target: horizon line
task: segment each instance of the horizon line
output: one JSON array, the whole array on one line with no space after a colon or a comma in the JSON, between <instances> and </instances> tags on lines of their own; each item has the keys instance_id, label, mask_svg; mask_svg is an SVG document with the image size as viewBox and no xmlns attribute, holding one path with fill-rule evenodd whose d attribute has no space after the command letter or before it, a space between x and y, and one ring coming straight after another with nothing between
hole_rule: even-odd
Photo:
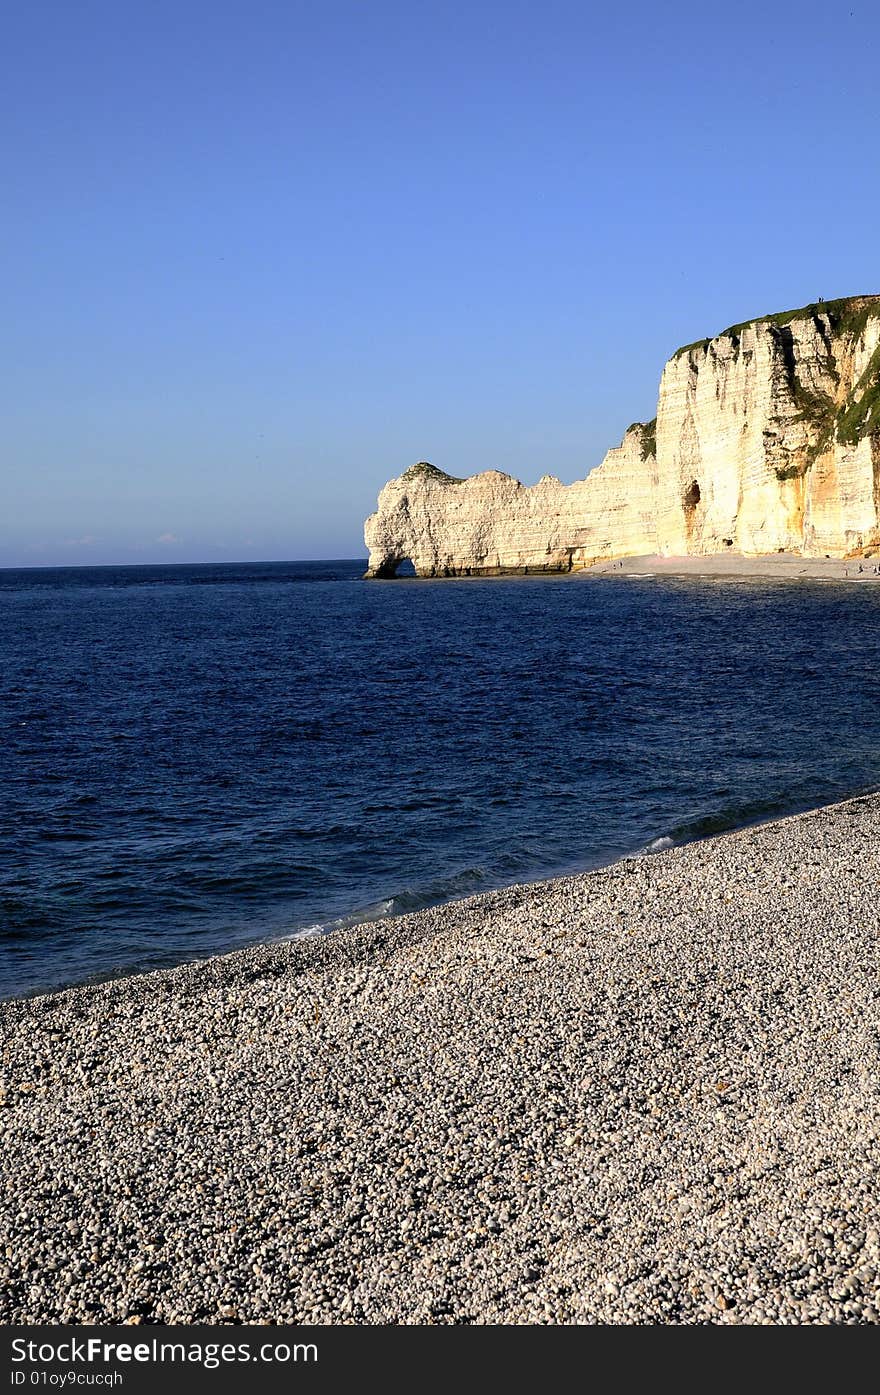
<instances>
[{"instance_id":1,"label":"horizon line","mask_svg":"<svg viewBox=\"0 0 880 1395\"><path fill-rule=\"evenodd\" d=\"M20 565L0 564L0 572L11 571L51 571L66 570L135 569L212 566L296 565L310 563L366 562L369 558L365 555L354 557L282 558L247 559L235 560L208 560L185 562L161 562L75 563L34 565L30 564Z\"/></svg>"}]
</instances>

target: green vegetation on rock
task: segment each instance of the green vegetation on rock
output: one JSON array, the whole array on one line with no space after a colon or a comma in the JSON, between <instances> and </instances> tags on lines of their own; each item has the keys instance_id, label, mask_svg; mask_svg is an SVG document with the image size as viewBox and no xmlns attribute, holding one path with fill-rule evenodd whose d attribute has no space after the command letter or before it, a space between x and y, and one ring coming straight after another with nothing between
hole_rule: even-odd
<instances>
[{"instance_id":1,"label":"green vegetation on rock","mask_svg":"<svg viewBox=\"0 0 880 1395\"><path fill-rule=\"evenodd\" d=\"M420 461L408 468L401 477L405 482L421 477L431 478L439 482L450 483L460 483L464 481L459 477L454 477L441 470L429 462Z\"/></svg>"},{"instance_id":2,"label":"green vegetation on rock","mask_svg":"<svg viewBox=\"0 0 880 1395\"><path fill-rule=\"evenodd\" d=\"M880 296L842 298L832 301L815 302L795 310L775 313L737 324L723 331L718 337L741 337L742 332L752 324L764 323L784 327L798 321L826 316L836 336L854 338L861 335L871 314L880 314Z\"/></svg>"},{"instance_id":3,"label":"green vegetation on rock","mask_svg":"<svg viewBox=\"0 0 880 1395\"><path fill-rule=\"evenodd\" d=\"M797 309L760 316L731 326L719 333L715 338L733 338L738 340L746 329L755 324L770 324L783 327L800 320L825 316L836 336L858 339L863 333L868 320L873 315L880 315L880 294L843 298L831 301L819 301ZM706 350L712 339L703 339L681 347L672 356L676 359L694 350Z\"/></svg>"},{"instance_id":4,"label":"green vegetation on rock","mask_svg":"<svg viewBox=\"0 0 880 1395\"><path fill-rule=\"evenodd\" d=\"M880 434L880 346L877 347L848 401L840 410L837 416L836 429L837 439L844 444L855 445L862 439Z\"/></svg>"},{"instance_id":5,"label":"green vegetation on rock","mask_svg":"<svg viewBox=\"0 0 880 1395\"><path fill-rule=\"evenodd\" d=\"M675 360L685 355L697 350L701 351L705 353L709 345L712 341L708 337L680 347L673 356Z\"/></svg>"},{"instance_id":6,"label":"green vegetation on rock","mask_svg":"<svg viewBox=\"0 0 880 1395\"><path fill-rule=\"evenodd\" d=\"M638 432L640 436L640 451L642 462L656 455L656 432L657 418L655 417L650 422L644 423L638 421L631 423L626 432L627 437L631 432Z\"/></svg>"},{"instance_id":7,"label":"green vegetation on rock","mask_svg":"<svg viewBox=\"0 0 880 1395\"><path fill-rule=\"evenodd\" d=\"M650 422L643 425L641 429L641 459L644 461L651 457L656 457L656 430L657 420L655 416Z\"/></svg>"},{"instance_id":8,"label":"green vegetation on rock","mask_svg":"<svg viewBox=\"0 0 880 1395\"><path fill-rule=\"evenodd\" d=\"M862 338L869 320L880 315L880 294L816 302L794 310L767 315L731 326L718 335L715 339L731 339L737 351L743 333L752 325L763 324L772 327L783 357L791 396L799 414L797 419L813 428L813 438L800 463L777 468L776 475L781 481L801 477L834 440L853 446L866 437L880 435L880 347L874 354L846 402L839 406L830 394L806 386L799 377L788 327L799 321L813 318L828 349L827 373L839 384L840 376L832 351L832 338L855 347ZM674 359L695 351L706 353L712 341L705 339L679 348Z\"/></svg>"}]
</instances>

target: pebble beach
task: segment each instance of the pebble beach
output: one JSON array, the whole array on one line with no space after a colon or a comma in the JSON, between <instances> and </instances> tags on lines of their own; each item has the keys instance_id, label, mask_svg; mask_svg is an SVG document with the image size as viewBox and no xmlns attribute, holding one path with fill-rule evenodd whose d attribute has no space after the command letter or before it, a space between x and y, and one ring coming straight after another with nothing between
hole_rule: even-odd
<instances>
[{"instance_id":1,"label":"pebble beach","mask_svg":"<svg viewBox=\"0 0 880 1395\"><path fill-rule=\"evenodd\" d=\"M880 795L869 795L791 818L618 863L598 872L514 887L321 937L278 942L174 969L0 1005L1 1321L8 1323L473 1323L872 1324L880 1321Z\"/></svg>"},{"instance_id":2,"label":"pebble beach","mask_svg":"<svg viewBox=\"0 0 880 1395\"><path fill-rule=\"evenodd\" d=\"M777 554L750 556L733 553L681 556L646 555L599 562L587 569L589 575L662 578L666 577L720 580L725 579L752 579L798 581L846 581L863 584L880 583L880 553L871 550L866 555L847 558L803 556L795 554Z\"/></svg>"}]
</instances>

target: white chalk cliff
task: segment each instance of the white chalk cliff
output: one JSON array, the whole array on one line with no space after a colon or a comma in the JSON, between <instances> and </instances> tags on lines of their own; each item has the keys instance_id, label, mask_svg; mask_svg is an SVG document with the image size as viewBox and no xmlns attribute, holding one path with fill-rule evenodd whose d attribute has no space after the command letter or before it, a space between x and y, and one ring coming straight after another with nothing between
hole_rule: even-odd
<instances>
[{"instance_id":1,"label":"white chalk cliff","mask_svg":"<svg viewBox=\"0 0 880 1395\"><path fill-rule=\"evenodd\" d=\"M622 441L584 479L567 486L551 475L528 487L494 469L460 481L422 461L385 486L365 527L370 577L392 577L403 559L410 559L418 576L441 576L577 570L602 559L651 554L681 556L730 551L752 556L782 551L806 555L859 556L880 548L880 295L823 303L747 323L677 352L662 372L656 421L629 427Z\"/></svg>"}]
</instances>

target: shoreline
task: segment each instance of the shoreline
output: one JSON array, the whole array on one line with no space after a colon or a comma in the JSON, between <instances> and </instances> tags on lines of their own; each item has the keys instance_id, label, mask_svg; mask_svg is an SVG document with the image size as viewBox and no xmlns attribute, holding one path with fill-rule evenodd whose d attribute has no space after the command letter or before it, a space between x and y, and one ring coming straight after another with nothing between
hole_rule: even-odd
<instances>
[{"instance_id":1,"label":"shoreline","mask_svg":"<svg viewBox=\"0 0 880 1395\"><path fill-rule=\"evenodd\" d=\"M272 942L168 969L1 1004L5 1195L13 1194L0 1320L41 1322L880 1322L879 1098L877 1081L880 794L870 794L571 876L515 886L317 937Z\"/></svg>"},{"instance_id":2,"label":"shoreline","mask_svg":"<svg viewBox=\"0 0 880 1395\"><path fill-rule=\"evenodd\" d=\"M482 568L472 567L436 573L379 574L366 569L361 580L409 582L500 581L515 579L565 579L595 576L637 577L655 579L664 577L712 580L725 579L754 579L880 582L880 549L872 549L857 556L848 558L803 556L791 553L745 555L731 552L681 556L650 554L601 559L574 566L550 565L497 566Z\"/></svg>"},{"instance_id":3,"label":"shoreline","mask_svg":"<svg viewBox=\"0 0 880 1395\"><path fill-rule=\"evenodd\" d=\"M844 559L834 558L802 557L792 554L774 554L754 557L725 553L702 556L672 557L649 555L598 562L576 574L625 577L717 579L732 578L746 579L809 580L867 582L880 582L880 555Z\"/></svg>"},{"instance_id":4,"label":"shoreline","mask_svg":"<svg viewBox=\"0 0 880 1395\"><path fill-rule=\"evenodd\" d=\"M354 911L328 922L316 922L313 926L281 934L270 935L193 956L168 965L127 968L26 993L0 996L0 1022L3 1010L18 1003L33 1003L75 992L89 992L132 980L170 974L276 946L296 945L323 940L368 926L381 926L400 921L408 922L429 912L441 912L465 902L474 902L506 892L537 890L545 885L608 872L620 863L656 857L660 853L804 816L874 795L880 798L880 787L864 786L831 803L809 804L784 812L762 813L741 822L680 838L664 833L658 834L648 842L594 866L566 868L526 880L505 881L479 891L432 901L411 911L393 912L378 916ZM711 816L706 816L699 824L711 823Z\"/></svg>"}]
</instances>

